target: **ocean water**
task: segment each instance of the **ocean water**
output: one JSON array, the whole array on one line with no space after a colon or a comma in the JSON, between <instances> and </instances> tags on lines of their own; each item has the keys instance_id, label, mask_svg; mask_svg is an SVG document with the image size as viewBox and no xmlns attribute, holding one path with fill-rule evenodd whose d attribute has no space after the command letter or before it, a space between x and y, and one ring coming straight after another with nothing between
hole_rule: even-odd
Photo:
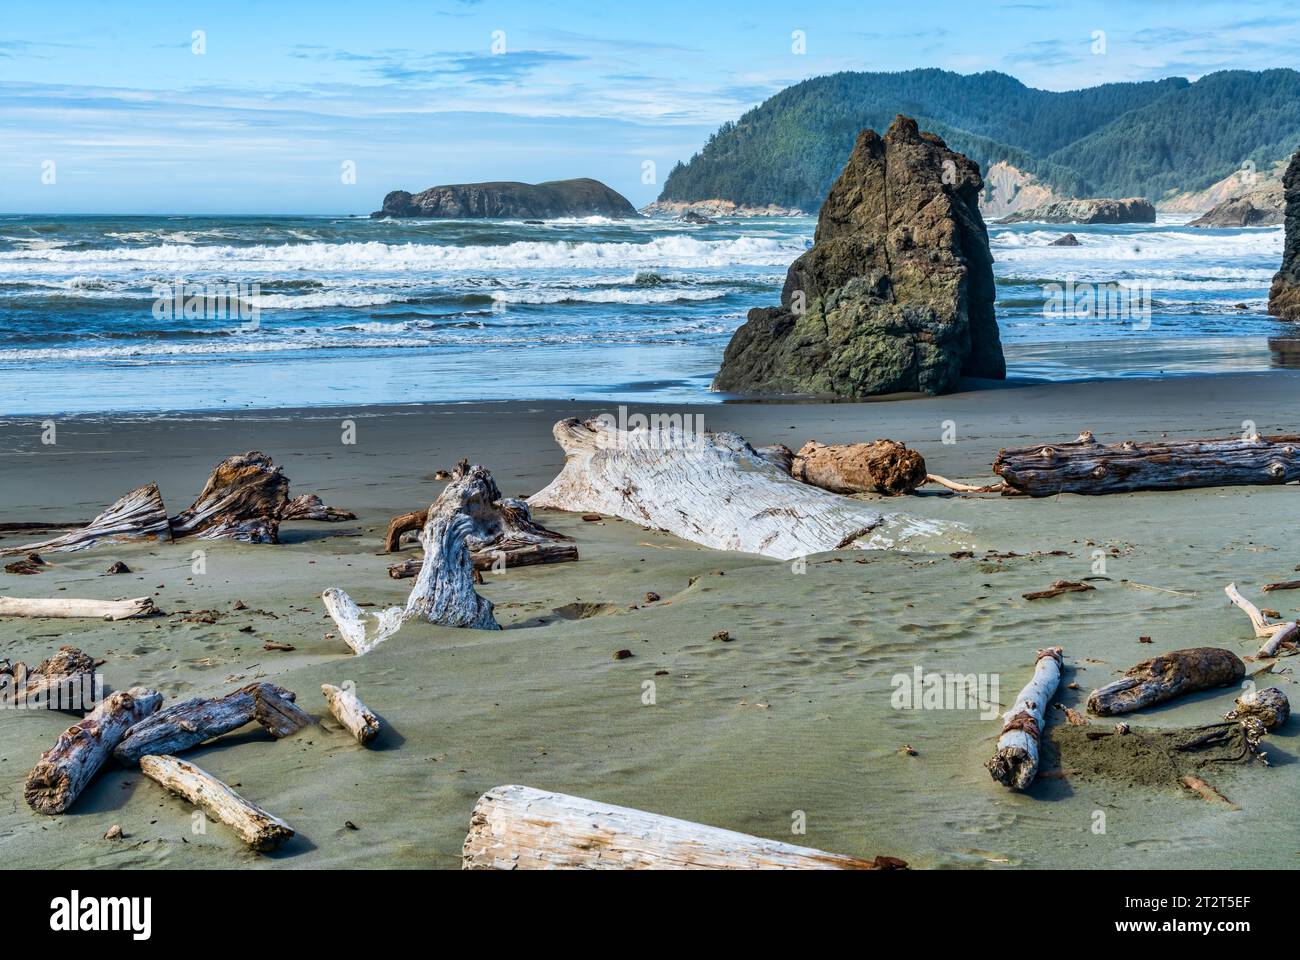
<instances>
[{"instance_id":1,"label":"ocean water","mask_svg":"<svg viewBox=\"0 0 1300 960\"><path fill-rule=\"evenodd\" d=\"M787 265L810 245L815 222L811 218L730 220L702 227L662 220L482 221L380 221L351 217L74 217L0 216L0 414L194 410L557 397L678 402L724 399L707 391L729 337L751 307L777 303ZM1264 369L1297 356L1284 339L1294 331L1266 315L1267 287L1281 258L1282 229L1195 230L1164 219L1156 225L1112 227L989 226L998 284L998 313L1011 376L1056 379ZM1044 315L1044 287L1065 281L1143 283L1150 316ZM197 301L201 310L164 310L187 284L233 295ZM1068 230L1081 240L1077 248L1048 245Z\"/></svg>"}]
</instances>

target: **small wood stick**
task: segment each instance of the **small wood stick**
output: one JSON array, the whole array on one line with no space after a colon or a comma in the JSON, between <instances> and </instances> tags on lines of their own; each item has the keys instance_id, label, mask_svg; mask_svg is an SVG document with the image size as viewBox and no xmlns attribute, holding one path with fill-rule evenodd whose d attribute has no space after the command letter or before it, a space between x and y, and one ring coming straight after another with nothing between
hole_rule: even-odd
<instances>
[{"instance_id":1,"label":"small wood stick","mask_svg":"<svg viewBox=\"0 0 1300 960\"><path fill-rule=\"evenodd\" d=\"M149 778L203 810L215 819L228 825L254 850L269 851L294 836L294 830L285 822L246 800L226 784L200 768L168 755L147 755L140 759L140 770Z\"/></svg>"},{"instance_id":2,"label":"small wood stick","mask_svg":"<svg viewBox=\"0 0 1300 960\"><path fill-rule=\"evenodd\" d=\"M355 694L352 690L324 683L321 689L335 718L363 745L371 741L380 733L380 722L376 716Z\"/></svg>"}]
</instances>

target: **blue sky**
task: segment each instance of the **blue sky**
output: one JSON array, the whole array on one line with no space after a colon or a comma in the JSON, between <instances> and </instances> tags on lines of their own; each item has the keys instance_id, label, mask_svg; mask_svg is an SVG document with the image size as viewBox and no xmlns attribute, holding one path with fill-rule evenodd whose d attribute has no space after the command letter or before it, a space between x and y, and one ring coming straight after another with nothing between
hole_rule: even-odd
<instances>
[{"instance_id":1,"label":"blue sky","mask_svg":"<svg viewBox=\"0 0 1300 960\"><path fill-rule=\"evenodd\" d=\"M640 205L653 199L674 162L688 158L717 126L799 79L842 70L896 70L933 65L966 73L996 68L1046 90L1177 75L1195 78L1217 69L1300 66L1300 18L1293 3L1137 2L850 2L506 2L483 0L175 3L149 0L47 3L0 0L0 212L365 213L378 208L385 192L449 182L596 176ZM1094 31L1105 32L1105 54L1093 53ZM806 51L794 53L793 31L804 32ZM654 163L655 183L643 183L646 160ZM344 163L355 166L355 183L344 183ZM195 31L202 31L204 53L195 53Z\"/></svg>"}]
</instances>

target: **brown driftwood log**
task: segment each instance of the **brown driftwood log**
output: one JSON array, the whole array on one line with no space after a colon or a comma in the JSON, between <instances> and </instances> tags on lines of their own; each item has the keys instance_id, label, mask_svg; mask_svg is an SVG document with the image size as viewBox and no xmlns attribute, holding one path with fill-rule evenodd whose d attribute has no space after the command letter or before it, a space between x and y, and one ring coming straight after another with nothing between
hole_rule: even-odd
<instances>
[{"instance_id":1,"label":"brown driftwood log","mask_svg":"<svg viewBox=\"0 0 1300 960\"><path fill-rule=\"evenodd\" d=\"M321 685L322 692L334 717L350 732L359 743L366 744L374 739L380 731L380 722L374 713L358 698L353 690L325 683Z\"/></svg>"},{"instance_id":2,"label":"brown driftwood log","mask_svg":"<svg viewBox=\"0 0 1300 960\"><path fill-rule=\"evenodd\" d=\"M1087 700L1087 711L1100 716L1109 716L1134 711L1198 691L1226 685L1241 680L1245 674L1245 665L1233 652L1219 648L1201 647L1173 651L1142 661L1126 671L1122 678L1092 691Z\"/></svg>"},{"instance_id":3,"label":"brown driftwood log","mask_svg":"<svg viewBox=\"0 0 1300 960\"><path fill-rule=\"evenodd\" d=\"M1275 686L1261 691L1253 690L1243 693L1235 702L1234 708L1225 715L1225 720L1242 720L1251 717L1259 720L1267 731L1286 723L1290 713L1289 701L1284 692Z\"/></svg>"},{"instance_id":4,"label":"brown driftwood log","mask_svg":"<svg viewBox=\"0 0 1300 960\"><path fill-rule=\"evenodd\" d=\"M1095 587L1090 584L1080 582L1064 580L1055 580L1049 588L1039 591L1035 591L1022 594L1024 600L1032 600L1052 598L1066 593L1094 591Z\"/></svg>"},{"instance_id":5,"label":"brown driftwood log","mask_svg":"<svg viewBox=\"0 0 1300 960\"><path fill-rule=\"evenodd\" d=\"M831 853L613 805L517 785L505 785L491 789L476 802L462 852L462 869L617 869L685 870L690 869L905 869L906 862L883 856L871 861Z\"/></svg>"},{"instance_id":6,"label":"brown driftwood log","mask_svg":"<svg viewBox=\"0 0 1300 960\"><path fill-rule=\"evenodd\" d=\"M294 831L288 824L245 799L225 783L198 767L168 755L147 755L140 759L140 770L148 777L170 791L177 794L215 819L228 825L255 851L268 851L274 849L295 835Z\"/></svg>"},{"instance_id":7,"label":"brown driftwood log","mask_svg":"<svg viewBox=\"0 0 1300 960\"><path fill-rule=\"evenodd\" d=\"M5 690L5 697L17 705L62 710L90 710L96 705L94 701L98 694L98 687L95 681L96 660L77 648L66 645L31 669L21 662L11 666L6 662L0 662L0 690Z\"/></svg>"},{"instance_id":8,"label":"brown driftwood log","mask_svg":"<svg viewBox=\"0 0 1300 960\"><path fill-rule=\"evenodd\" d=\"M219 698L194 698L153 714L128 730L113 752L119 763L133 765L147 754L172 754L181 752L255 721L277 740L296 732L309 724L313 718L294 703L295 694L275 685L263 682L250 684Z\"/></svg>"},{"instance_id":9,"label":"brown driftwood log","mask_svg":"<svg viewBox=\"0 0 1300 960\"><path fill-rule=\"evenodd\" d=\"M5 572L20 575L33 575L40 574L47 565L45 560L35 553L29 553L25 558L4 565Z\"/></svg>"},{"instance_id":10,"label":"brown driftwood log","mask_svg":"<svg viewBox=\"0 0 1300 960\"><path fill-rule=\"evenodd\" d=\"M1108 445L1099 444L1090 431L1083 432L1075 441L1000 450L992 471L1002 477L1012 491L1038 497L1069 493L1093 495L1146 490L1171 490L1233 485L1280 484L1300 480L1300 436L1293 435L1140 443L1132 441Z\"/></svg>"},{"instance_id":11,"label":"brown driftwood log","mask_svg":"<svg viewBox=\"0 0 1300 960\"><path fill-rule=\"evenodd\" d=\"M36 812L58 815L68 809L86 785L107 760L128 729L157 710L162 701L161 695L154 691L139 687L110 695L80 721L62 734L54 746L44 754L28 776L25 786L25 800Z\"/></svg>"},{"instance_id":12,"label":"brown driftwood log","mask_svg":"<svg viewBox=\"0 0 1300 960\"><path fill-rule=\"evenodd\" d=\"M1024 790L1034 781L1038 771L1046 707L1055 694L1060 682L1063 665L1063 650L1060 646L1037 650L1034 675L1018 695L1012 707L1002 715L1003 725L994 756L985 764L993 779L1014 790Z\"/></svg>"},{"instance_id":13,"label":"brown driftwood log","mask_svg":"<svg viewBox=\"0 0 1300 960\"><path fill-rule=\"evenodd\" d=\"M53 618L88 618L110 620L118 620L152 615L157 612L151 597L107 601L77 598L34 598L0 597L0 617Z\"/></svg>"},{"instance_id":14,"label":"brown driftwood log","mask_svg":"<svg viewBox=\"0 0 1300 960\"><path fill-rule=\"evenodd\" d=\"M911 493L926 481L927 473L925 461L918 452L907 449L904 444L888 439L879 439L871 443L827 445L812 441L807 442L794 456L790 472L795 479L832 492L844 494L872 492L893 496Z\"/></svg>"},{"instance_id":15,"label":"brown driftwood log","mask_svg":"<svg viewBox=\"0 0 1300 960\"><path fill-rule=\"evenodd\" d=\"M85 525L53 539L0 549L0 556L39 551L76 551L89 548L101 543L112 543L142 538L172 539L166 509L156 484L150 483L130 491Z\"/></svg>"},{"instance_id":16,"label":"brown driftwood log","mask_svg":"<svg viewBox=\"0 0 1300 960\"><path fill-rule=\"evenodd\" d=\"M1291 580L1287 581L1283 581L1267 583L1260 588L1263 592L1270 592L1280 590L1287 590L1300 589L1300 580Z\"/></svg>"}]
</instances>

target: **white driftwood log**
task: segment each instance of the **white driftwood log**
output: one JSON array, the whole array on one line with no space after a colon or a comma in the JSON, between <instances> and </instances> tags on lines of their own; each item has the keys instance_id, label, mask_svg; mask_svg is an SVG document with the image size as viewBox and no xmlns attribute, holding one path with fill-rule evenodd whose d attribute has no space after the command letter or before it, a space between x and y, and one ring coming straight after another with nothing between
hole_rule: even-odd
<instances>
[{"instance_id":1,"label":"white driftwood log","mask_svg":"<svg viewBox=\"0 0 1300 960\"><path fill-rule=\"evenodd\" d=\"M1020 692L1014 704L1002 717L1004 723L994 756L986 765L994 779L1014 790L1024 790L1033 782L1039 767L1041 735L1046 707L1058 688L1062 671L1063 650L1060 646L1038 650L1034 676Z\"/></svg>"},{"instance_id":2,"label":"white driftwood log","mask_svg":"<svg viewBox=\"0 0 1300 960\"><path fill-rule=\"evenodd\" d=\"M476 802L462 853L463 869L869 869L906 867L905 862L883 856L872 861L820 851L637 810L517 785L506 785L491 789Z\"/></svg>"},{"instance_id":3,"label":"white driftwood log","mask_svg":"<svg viewBox=\"0 0 1300 960\"><path fill-rule=\"evenodd\" d=\"M334 717L362 744L370 743L380 732L380 722L376 716L356 695L352 690L325 683L321 685L322 692Z\"/></svg>"},{"instance_id":4,"label":"white driftwood log","mask_svg":"<svg viewBox=\"0 0 1300 960\"><path fill-rule=\"evenodd\" d=\"M587 420L568 419L558 422L552 430L566 457L562 472L545 488L528 499L531 506L612 515L716 549L743 551L785 560L808 554L847 548L890 548L944 532L946 525L903 514L883 514L860 501L821 490L798 481L734 433L701 434L678 429L624 431L604 418Z\"/></svg>"},{"instance_id":5,"label":"white driftwood log","mask_svg":"<svg viewBox=\"0 0 1300 960\"><path fill-rule=\"evenodd\" d=\"M144 687L111 694L79 722L66 730L51 749L45 752L28 776L25 786L25 800L35 811L51 815L65 812L109 757L128 729L157 710L163 701L160 694Z\"/></svg>"},{"instance_id":6,"label":"white driftwood log","mask_svg":"<svg viewBox=\"0 0 1300 960\"><path fill-rule=\"evenodd\" d=\"M91 599L61 598L54 599L36 598L0 597L0 617L55 618L88 618L112 620L119 620L150 615L157 612L151 598L145 597L132 599L104 601Z\"/></svg>"},{"instance_id":7,"label":"white driftwood log","mask_svg":"<svg viewBox=\"0 0 1300 960\"><path fill-rule=\"evenodd\" d=\"M1300 623L1293 621L1274 622L1265 617L1260 609L1248 600L1239 592L1234 583L1230 583L1225 588L1225 592L1231 602L1243 611L1251 621L1256 637L1265 641L1256 654L1260 657L1274 657L1284 643L1295 645L1300 641Z\"/></svg>"},{"instance_id":8,"label":"white driftwood log","mask_svg":"<svg viewBox=\"0 0 1300 960\"><path fill-rule=\"evenodd\" d=\"M272 736L278 739L296 732L311 723L312 717L294 704L295 694L271 683L253 683L218 698L195 698L172 706L150 716L130 729L114 751L115 760L126 765L137 764L142 756L179 753L256 721Z\"/></svg>"},{"instance_id":9,"label":"white driftwood log","mask_svg":"<svg viewBox=\"0 0 1300 960\"><path fill-rule=\"evenodd\" d=\"M53 539L0 549L0 556L44 550L69 552L83 550L99 544L147 537L170 540L171 534L166 509L156 484L150 483L130 491L85 525Z\"/></svg>"},{"instance_id":10,"label":"white driftwood log","mask_svg":"<svg viewBox=\"0 0 1300 960\"><path fill-rule=\"evenodd\" d=\"M294 835L294 831L288 824L245 799L225 783L198 767L167 755L148 755L140 758L140 770L148 777L207 813L211 817L230 826L253 850L266 851L274 849Z\"/></svg>"},{"instance_id":11,"label":"white driftwood log","mask_svg":"<svg viewBox=\"0 0 1300 960\"><path fill-rule=\"evenodd\" d=\"M398 631L406 620L417 617L439 625L498 630L491 602L475 593L471 541L486 539L488 529L496 530L502 520L498 502L502 497L490 473L480 465L469 466L462 461L447 486L431 506L420 537L424 552L423 562L405 606L388 608L373 613L364 611L340 588L329 588L321 595L327 610L337 625L341 636L358 654L364 654Z\"/></svg>"}]
</instances>

